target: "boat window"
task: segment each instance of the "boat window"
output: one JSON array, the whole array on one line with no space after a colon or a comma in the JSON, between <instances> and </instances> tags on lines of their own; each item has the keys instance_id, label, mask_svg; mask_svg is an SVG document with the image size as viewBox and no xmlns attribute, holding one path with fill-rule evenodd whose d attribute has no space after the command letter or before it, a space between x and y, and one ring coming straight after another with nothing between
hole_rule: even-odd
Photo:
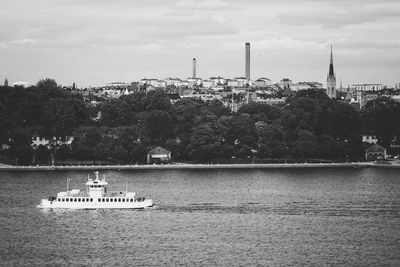
<instances>
[{"instance_id":1,"label":"boat window","mask_svg":"<svg viewBox=\"0 0 400 267\"><path fill-rule=\"evenodd\" d=\"M124 199L123 197L122 202L125 202L125 198Z\"/></svg>"},{"instance_id":2,"label":"boat window","mask_svg":"<svg viewBox=\"0 0 400 267\"><path fill-rule=\"evenodd\" d=\"M106 202L109 202L109 198L108 199L107 197Z\"/></svg>"},{"instance_id":3,"label":"boat window","mask_svg":"<svg viewBox=\"0 0 400 267\"><path fill-rule=\"evenodd\" d=\"M76 200L79 202L81 202L81 199L79 198Z\"/></svg>"},{"instance_id":4,"label":"boat window","mask_svg":"<svg viewBox=\"0 0 400 267\"><path fill-rule=\"evenodd\" d=\"M93 202L93 200L94 199L90 198L90 202Z\"/></svg>"},{"instance_id":5,"label":"boat window","mask_svg":"<svg viewBox=\"0 0 400 267\"><path fill-rule=\"evenodd\" d=\"M133 199L131 197L130 202L133 202Z\"/></svg>"},{"instance_id":6,"label":"boat window","mask_svg":"<svg viewBox=\"0 0 400 267\"><path fill-rule=\"evenodd\" d=\"M70 199L66 198L65 201L68 202L69 200Z\"/></svg>"},{"instance_id":7,"label":"boat window","mask_svg":"<svg viewBox=\"0 0 400 267\"><path fill-rule=\"evenodd\" d=\"M121 202L121 198L120 199L119 197L118 202Z\"/></svg>"},{"instance_id":8,"label":"boat window","mask_svg":"<svg viewBox=\"0 0 400 267\"><path fill-rule=\"evenodd\" d=\"M98 198L98 202L101 202L101 200L102 199Z\"/></svg>"},{"instance_id":9,"label":"boat window","mask_svg":"<svg viewBox=\"0 0 400 267\"><path fill-rule=\"evenodd\" d=\"M74 202L77 202L77 198L74 198Z\"/></svg>"}]
</instances>

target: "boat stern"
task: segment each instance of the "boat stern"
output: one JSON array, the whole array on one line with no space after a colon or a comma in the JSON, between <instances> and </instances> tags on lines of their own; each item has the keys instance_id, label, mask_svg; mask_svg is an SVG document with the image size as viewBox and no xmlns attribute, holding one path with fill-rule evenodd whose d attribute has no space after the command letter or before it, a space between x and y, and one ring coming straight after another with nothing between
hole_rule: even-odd
<instances>
[{"instance_id":1,"label":"boat stern","mask_svg":"<svg viewBox=\"0 0 400 267\"><path fill-rule=\"evenodd\" d=\"M153 203L152 199L145 199L143 205L144 203L144 207L153 207L154 204Z\"/></svg>"}]
</instances>

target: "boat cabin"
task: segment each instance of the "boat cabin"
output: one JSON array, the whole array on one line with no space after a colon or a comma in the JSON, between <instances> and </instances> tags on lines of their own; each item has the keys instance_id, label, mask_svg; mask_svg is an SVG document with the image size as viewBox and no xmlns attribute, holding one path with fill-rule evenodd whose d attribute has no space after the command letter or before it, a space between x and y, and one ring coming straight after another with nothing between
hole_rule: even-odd
<instances>
[{"instance_id":1,"label":"boat cabin","mask_svg":"<svg viewBox=\"0 0 400 267\"><path fill-rule=\"evenodd\" d=\"M86 190L87 192L89 197L93 198L97 198L105 196L107 192L107 187L108 183L105 181L105 177L103 175L103 179L100 180L99 177L99 173L97 172L95 172L95 179L88 178L88 180L86 183Z\"/></svg>"}]
</instances>

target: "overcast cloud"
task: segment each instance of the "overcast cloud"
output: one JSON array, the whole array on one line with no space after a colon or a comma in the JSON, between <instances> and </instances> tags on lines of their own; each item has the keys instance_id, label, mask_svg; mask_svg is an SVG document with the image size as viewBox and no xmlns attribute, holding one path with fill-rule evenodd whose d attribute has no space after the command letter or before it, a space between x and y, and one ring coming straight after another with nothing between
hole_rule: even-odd
<instances>
[{"instance_id":1,"label":"overcast cloud","mask_svg":"<svg viewBox=\"0 0 400 267\"><path fill-rule=\"evenodd\" d=\"M42 78L49 77L64 85L69 85L75 82L80 86L95 86L114 81L132 82L144 78L189 77L191 73L191 58L196 57L198 62L197 73L202 78L219 75L226 77L244 76L244 42L251 42L251 78L270 77L274 83L286 77L296 81L318 81L325 84L329 61L330 43L334 44L334 62L338 80L343 78L343 84L379 82L390 85L400 82L400 2L396 0L334 0L248 0L244 1L224 0L63 0L3 0L0 12L0 79L8 78L10 82L23 81L35 83Z\"/></svg>"}]
</instances>

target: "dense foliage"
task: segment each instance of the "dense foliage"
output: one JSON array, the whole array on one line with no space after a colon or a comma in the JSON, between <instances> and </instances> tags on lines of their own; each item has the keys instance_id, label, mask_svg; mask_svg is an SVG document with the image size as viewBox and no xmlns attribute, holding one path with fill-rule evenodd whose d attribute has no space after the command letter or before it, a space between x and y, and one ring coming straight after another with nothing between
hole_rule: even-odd
<instances>
[{"instance_id":1,"label":"dense foliage","mask_svg":"<svg viewBox=\"0 0 400 267\"><path fill-rule=\"evenodd\" d=\"M137 163L145 162L147 152L149 148L159 145L171 151L175 161L186 160L200 162L215 162L219 160L237 158L291 158L296 160L321 159L341 161L362 159L365 147L361 142L361 135L368 133L377 135L381 144L389 148L392 140L400 135L400 104L388 98L381 98L369 102L364 110L358 111L348 104L327 98L323 90L300 91L287 100L286 104L280 107L253 103L241 107L238 112L233 113L219 101L204 102L197 99L182 99L173 104L163 91L156 90L146 93L141 91L116 99L112 99L104 102L94 108L85 103L81 97L58 88L54 80L47 79L30 88L22 88L0 87L0 143L9 145L9 156L21 164L30 162L33 152L30 147L31 136L35 134L53 139L73 135L75 139L72 145L72 149L65 145L49 152L62 161L71 157L80 160L110 160ZM35 150L36 162L40 163L48 161L49 154L43 146ZM90 120L90 112L101 115L99 120Z\"/></svg>"}]
</instances>

